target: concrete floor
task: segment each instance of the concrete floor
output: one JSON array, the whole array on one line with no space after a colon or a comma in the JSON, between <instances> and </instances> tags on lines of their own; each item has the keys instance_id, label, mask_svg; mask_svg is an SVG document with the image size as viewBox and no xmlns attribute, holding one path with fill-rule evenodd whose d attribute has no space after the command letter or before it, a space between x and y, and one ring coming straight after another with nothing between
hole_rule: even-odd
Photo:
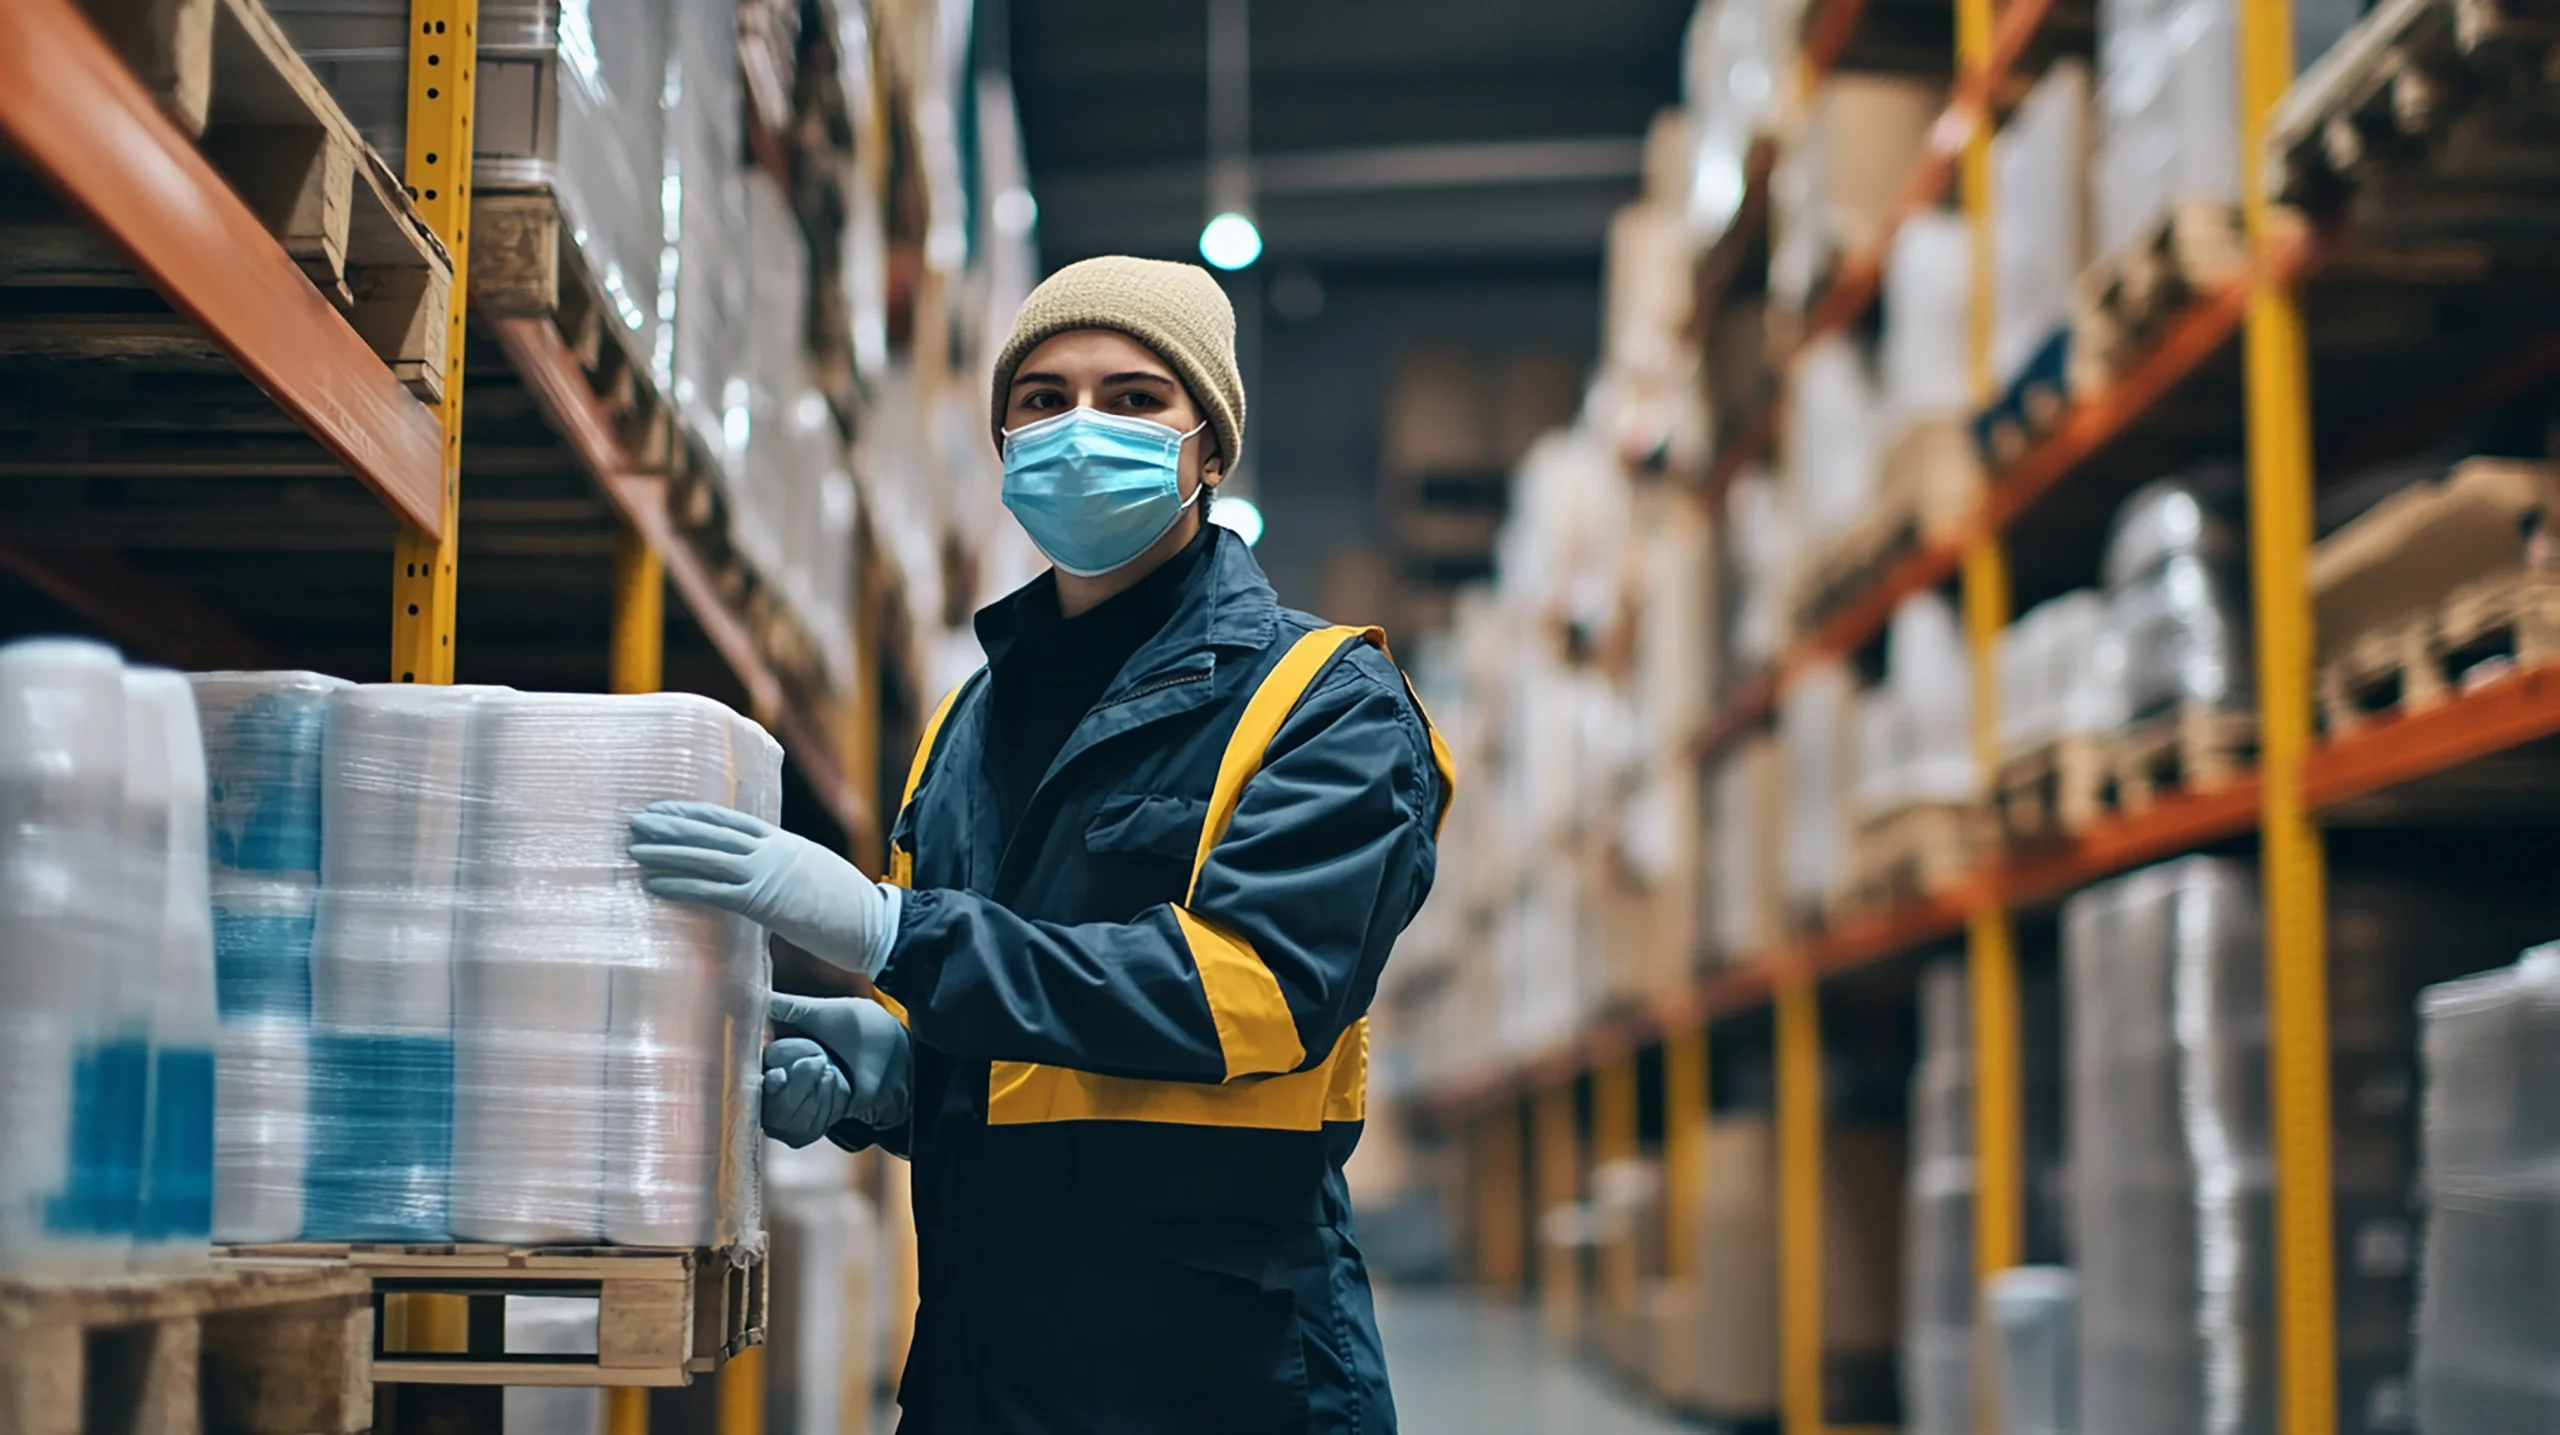
<instances>
[{"instance_id":1,"label":"concrete floor","mask_svg":"<svg viewBox=\"0 0 2560 1435\"><path fill-rule=\"evenodd\" d=\"M1540 1335L1533 1307L1490 1302L1463 1291L1381 1291L1379 1314L1402 1435L1656 1435L1688 1429L1556 1351Z\"/></svg>"}]
</instances>

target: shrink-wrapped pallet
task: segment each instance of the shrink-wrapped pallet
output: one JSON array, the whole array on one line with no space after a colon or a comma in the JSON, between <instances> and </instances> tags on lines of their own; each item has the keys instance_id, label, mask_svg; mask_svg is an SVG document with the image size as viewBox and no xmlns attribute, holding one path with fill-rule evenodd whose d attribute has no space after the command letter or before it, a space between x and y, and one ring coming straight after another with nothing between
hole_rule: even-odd
<instances>
[{"instance_id":1,"label":"shrink-wrapped pallet","mask_svg":"<svg viewBox=\"0 0 2560 1435\"><path fill-rule=\"evenodd\" d=\"M2127 500L2115 517L2103 563L2111 618L2124 646L2124 699L2127 718L2137 721L2188 706L2246 709L2252 693L2247 576L2239 528L2218 509L2218 474L2204 474L2193 480L2165 480L2147 486Z\"/></svg>"},{"instance_id":2,"label":"shrink-wrapped pallet","mask_svg":"<svg viewBox=\"0 0 2560 1435\"><path fill-rule=\"evenodd\" d=\"M1973 405L1967 351L1972 305L1972 236L1968 220L1957 214L1930 208L1907 218L1892 235L1882 281L1884 320L1878 355L1878 423L1886 443L1917 422L1968 415Z\"/></svg>"},{"instance_id":3,"label":"shrink-wrapped pallet","mask_svg":"<svg viewBox=\"0 0 2560 1435\"><path fill-rule=\"evenodd\" d=\"M1971 1367L1975 1301L1974 1226L1977 1183L1973 1119L1973 1062L1965 971L1955 963L1938 963L1923 972L1920 985L1920 1053L1910 1092L1912 1145L1906 1187L1901 1377L1905 1430L1911 1435L1972 1435Z\"/></svg>"},{"instance_id":4,"label":"shrink-wrapped pallet","mask_svg":"<svg viewBox=\"0 0 2560 1435\"><path fill-rule=\"evenodd\" d=\"M1993 189L1994 305L1991 357L1993 378L2005 387L2070 320L2074 284L2093 256L2091 231L2089 73L2082 61L2068 57L2052 64L1992 140Z\"/></svg>"},{"instance_id":5,"label":"shrink-wrapped pallet","mask_svg":"<svg viewBox=\"0 0 2560 1435\"><path fill-rule=\"evenodd\" d=\"M2560 946L2531 950L2510 967L2430 988L2420 1004L2424 1046L2423 1187L2426 1237L2420 1265L2414 1365L2415 1409L2419 1430L2474 1435L2520 1435L2560 1428L2560 1285L2560 1110L2550 1098L2560 1087Z\"/></svg>"},{"instance_id":6,"label":"shrink-wrapped pallet","mask_svg":"<svg viewBox=\"0 0 2560 1435\"><path fill-rule=\"evenodd\" d=\"M1854 783L1854 695L1846 669L1835 662L1809 668L1790 686L1780 705L1778 740L1783 756L1785 814L1781 863L1782 891L1796 913L1819 909L1844 888L1848 877L1848 810Z\"/></svg>"},{"instance_id":7,"label":"shrink-wrapped pallet","mask_svg":"<svg viewBox=\"0 0 2560 1435\"><path fill-rule=\"evenodd\" d=\"M2175 205L2237 205L2240 194L2240 127L2236 5L2230 0L2102 0L2098 7L2097 96L2099 135L2093 185L2098 252L2116 255Z\"/></svg>"},{"instance_id":8,"label":"shrink-wrapped pallet","mask_svg":"<svg viewBox=\"0 0 2560 1435\"><path fill-rule=\"evenodd\" d=\"M134 850L133 915L152 935L135 969L148 979L150 994L148 1088L135 1226L136 1264L146 1269L182 1266L203 1260L212 1231L216 1150L217 993L208 873L206 764L195 702L186 678L167 669L126 669L127 803L140 795L158 811L147 842Z\"/></svg>"}]
</instances>

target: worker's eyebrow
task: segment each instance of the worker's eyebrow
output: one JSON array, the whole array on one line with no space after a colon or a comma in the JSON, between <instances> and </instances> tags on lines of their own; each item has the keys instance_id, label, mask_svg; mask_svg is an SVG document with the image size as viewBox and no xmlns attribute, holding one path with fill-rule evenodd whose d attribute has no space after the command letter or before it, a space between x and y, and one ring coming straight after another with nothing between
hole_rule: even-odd
<instances>
[{"instance_id":1,"label":"worker's eyebrow","mask_svg":"<svg viewBox=\"0 0 2560 1435\"><path fill-rule=\"evenodd\" d=\"M1133 371L1106 376L1105 385L1132 383L1144 384L1169 390L1175 387L1173 380L1162 375L1139 371Z\"/></svg>"},{"instance_id":2,"label":"worker's eyebrow","mask_svg":"<svg viewBox=\"0 0 2560 1435\"><path fill-rule=\"evenodd\" d=\"M1044 383L1064 386L1067 382L1062 375L1048 372L1032 372L1017 375L1012 386L1019 387L1028 384Z\"/></svg>"}]
</instances>

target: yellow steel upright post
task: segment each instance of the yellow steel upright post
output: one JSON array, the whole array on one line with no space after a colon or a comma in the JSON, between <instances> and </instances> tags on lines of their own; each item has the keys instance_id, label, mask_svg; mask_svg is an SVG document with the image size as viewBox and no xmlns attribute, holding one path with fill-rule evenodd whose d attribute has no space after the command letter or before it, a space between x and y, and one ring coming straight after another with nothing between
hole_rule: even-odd
<instances>
[{"instance_id":1,"label":"yellow steel upright post","mask_svg":"<svg viewBox=\"0 0 2560 1435\"><path fill-rule=\"evenodd\" d=\"M1824 1427L1823 1386L1823 1081L1817 993L1810 974L1782 977L1774 1003L1778 1168L1780 1398L1784 1435L1820 1435Z\"/></svg>"},{"instance_id":2,"label":"yellow steel upright post","mask_svg":"<svg viewBox=\"0 0 2560 1435\"><path fill-rule=\"evenodd\" d=\"M1534 1097L1532 1142L1535 1173L1534 1204L1529 1217L1540 1306L1547 1335L1560 1345L1570 1345L1578 1338L1582 1303L1581 1257L1578 1248L1549 1241L1543 1222L1548 1213L1580 1200L1582 1155L1572 1082L1568 1079L1548 1087Z\"/></svg>"},{"instance_id":3,"label":"yellow steel upright post","mask_svg":"<svg viewBox=\"0 0 2560 1435\"><path fill-rule=\"evenodd\" d=\"M2307 351L2297 296L2289 288L2263 283L2252 288L2244 327L2249 515L2262 774L2262 866L2274 1166L2279 1416L2285 1435L2332 1435L2336 1427L2336 1372L2323 843L2304 799L2302 765L2312 742L2311 619L2307 580L2313 474ZM2243 0L2239 21L2243 213L2254 254L2265 255L2274 236L2261 171L2267 119L2294 75L2288 0Z\"/></svg>"},{"instance_id":4,"label":"yellow steel upright post","mask_svg":"<svg viewBox=\"0 0 2560 1435\"><path fill-rule=\"evenodd\" d=\"M1984 893L1967 915L1967 976L1971 1007L1975 1149L1974 1261L1978 1284L2023 1258L2023 1100L2014 927L1997 893ZM2000 761L1997 645L2013 608L2008 568L2000 534L1982 531L1967 544L1961 574L1971 680L1974 748L1978 769L1988 780ZM1969 388L1977 408L1994 402L2002 378L1993 367L1997 265L1991 116L1985 115L1968 136L1961 157L1960 182L1971 238L1967 349ZM1956 46L1959 69L1969 70L1992 63L1993 0L1957 0ZM1988 1377L1987 1343L1975 1340L1977 1377L1971 1383L1974 1429L1987 1435L2000 1428L1996 1386Z\"/></svg>"},{"instance_id":5,"label":"yellow steel upright post","mask_svg":"<svg viewBox=\"0 0 2560 1435\"><path fill-rule=\"evenodd\" d=\"M444 435L440 537L431 539L404 524L395 542L391 674L395 681L443 684L453 681L454 562L458 531L458 479L467 282L470 139L478 0L410 0L406 183L421 217L447 247L454 262L448 312L448 361L439 415ZM467 1298L456 1296L408 1295L386 1313L386 1348L457 1353L467 1346Z\"/></svg>"},{"instance_id":6,"label":"yellow steel upright post","mask_svg":"<svg viewBox=\"0 0 2560 1435\"><path fill-rule=\"evenodd\" d=\"M1702 1026L1670 1037L1665 1043L1663 1063L1664 1100L1663 1215L1664 1274L1675 1281L1684 1280L1696 1271L1696 1217L1703 1199L1709 1150L1707 1030Z\"/></svg>"},{"instance_id":7,"label":"yellow steel upright post","mask_svg":"<svg viewBox=\"0 0 2560 1435\"><path fill-rule=\"evenodd\" d=\"M465 320L468 294L468 221L472 163L471 123L476 63L478 0L410 0L410 49L406 119L406 186L422 218L449 250L454 264L447 319L447 371L439 413L444 439L440 535L432 539L405 525L395 543L392 675L396 681L443 684L452 682Z\"/></svg>"},{"instance_id":8,"label":"yellow steel upright post","mask_svg":"<svg viewBox=\"0 0 2560 1435\"><path fill-rule=\"evenodd\" d=\"M664 618L664 573L662 557L637 530L624 529L617 548L609 675L610 690L620 695L660 692L663 684Z\"/></svg>"},{"instance_id":9,"label":"yellow steel upright post","mask_svg":"<svg viewBox=\"0 0 2560 1435\"><path fill-rule=\"evenodd\" d=\"M1474 1216L1475 1280L1493 1294L1506 1297L1520 1296L1526 1276L1523 1260L1528 1234L1528 1203L1523 1174L1522 1114L1516 1104L1505 1103L1476 1120L1471 1135L1471 1184L1475 1198Z\"/></svg>"},{"instance_id":10,"label":"yellow steel upright post","mask_svg":"<svg viewBox=\"0 0 2560 1435\"><path fill-rule=\"evenodd\" d=\"M1595 1170L1616 1163L1632 1162L1638 1155L1639 1101L1636 1055L1632 1052L1598 1065L1593 1074L1593 1165ZM1640 1275L1632 1232L1610 1234L1624 1236L1610 1241L1602 1248L1599 1273L1602 1311L1609 1322L1624 1322L1632 1318Z\"/></svg>"}]
</instances>

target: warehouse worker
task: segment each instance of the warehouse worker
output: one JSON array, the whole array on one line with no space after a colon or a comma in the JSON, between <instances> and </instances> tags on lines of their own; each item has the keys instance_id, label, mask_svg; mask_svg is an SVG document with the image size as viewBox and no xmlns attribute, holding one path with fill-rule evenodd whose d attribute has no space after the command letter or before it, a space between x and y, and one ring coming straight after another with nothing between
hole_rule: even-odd
<instances>
[{"instance_id":1,"label":"warehouse worker","mask_svg":"<svg viewBox=\"0 0 2560 1435\"><path fill-rule=\"evenodd\" d=\"M1004 461L1003 500L1055 566L975 620L989 664L943 701L926 728L891 837L891 884L875 884L817 845L719 807L664 803L632 821L633 850L654 892L733 910L873 981L881 1001L775 998L775 1019L799 1031L766 1050L765 1124L781 1140L883 1146L913 1160L922 1303L900 1397L907 1431L1039 1435L1392 1431L1394 1420L1364 1264L1352 1237L1342 1170L1364 1118L1368 1008L1389 949L1432 885L1437 826L1453 788L1444 752L1374 632L1332 627L1281 606L1244 542L1202 516L1240 449L1247 404L1233 354L1234 314L1213 279L1189 265L1106 257L1065 268L1030 295L993 370L991 429Z\"/></svg>"}]
</instances>

